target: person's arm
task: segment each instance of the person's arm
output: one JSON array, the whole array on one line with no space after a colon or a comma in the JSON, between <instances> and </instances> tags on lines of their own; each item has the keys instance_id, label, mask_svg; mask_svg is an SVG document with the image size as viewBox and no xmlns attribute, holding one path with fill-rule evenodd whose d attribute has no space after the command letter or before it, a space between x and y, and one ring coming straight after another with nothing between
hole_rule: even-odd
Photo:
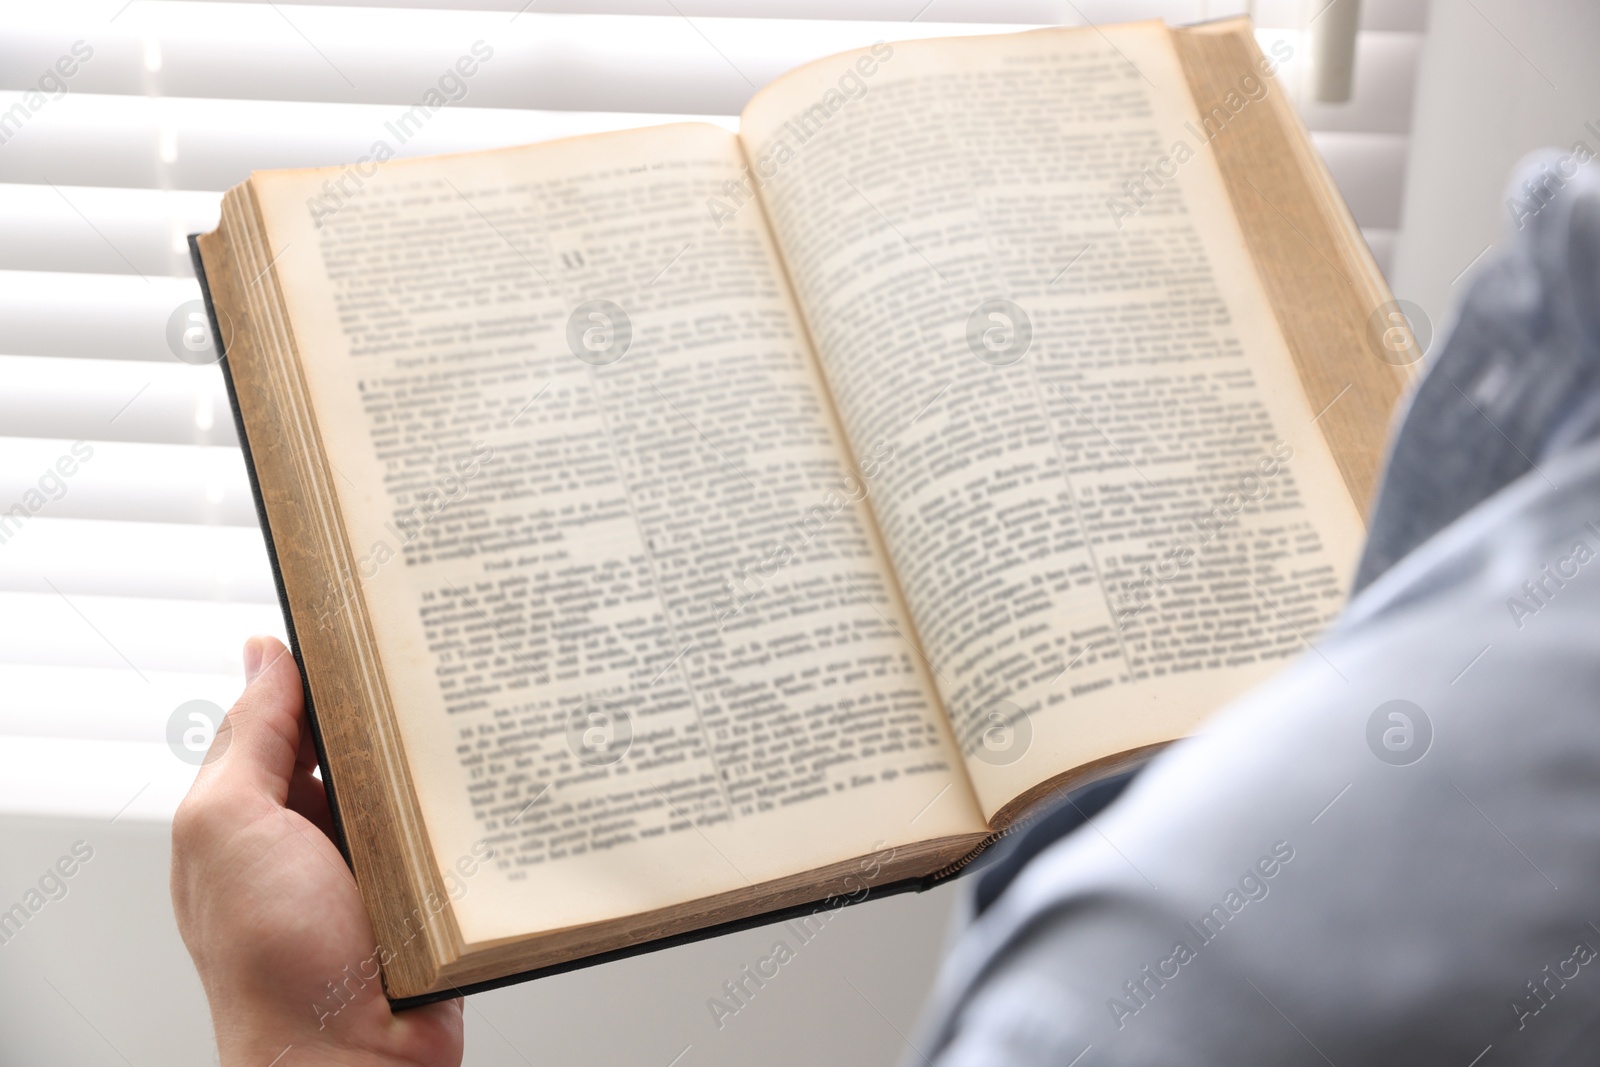
<instances>
[{"instance_id":1,"label":"person's arm","mask_svg":"<svg viewBox=\"0 0 1600 1067\"><path fill-rule=\"evenodd\" d=\"M1454 329L1414 396L1384 479L1355 598L1332 632L1315 638L1298 662L1152 763L1104 813L1038 852L969 927L943 968L929 1030L906 1061L920 1067L1230 1065L1593 1063L1600 1043L1600 307L1600 179L1583 170L1476 276ZM1512 186L1541 176L1536 159Z\"/></svg>"},{"instance_id":2,"label":"person's arm","mask_svg":"<svg viewBox=\"0 0 1600 1067\"><path fill-rule=\"evenodd\" d=\"M462 1057L462 1003L458 998L397 1014L391 1011L375 971L376 946L368 918L349 869L332 839L328 805L322 782L311 774L316 765L297 668L281 642L255 637L244 648L248 688L227 715L196 780L174 818L171 890L178 926L206 989L223 1067L263 1067L274 1062L338 1065L459 1065Z\"/></svg>"}]
</instances>

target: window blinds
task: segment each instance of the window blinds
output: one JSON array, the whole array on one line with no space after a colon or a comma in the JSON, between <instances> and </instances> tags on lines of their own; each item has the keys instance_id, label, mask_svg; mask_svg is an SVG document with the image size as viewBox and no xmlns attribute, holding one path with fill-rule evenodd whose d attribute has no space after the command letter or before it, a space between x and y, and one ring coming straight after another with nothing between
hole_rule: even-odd
<instances>
[{"instance_id":1,"label":"window blinds","mask_svg":"<svg viewBox=\"0 0 1600 1067\"><path fill-rule=\"evenodd\" d=\"M494 51L470 79L444 86L456 98L397 146L402 155L474 149L692 118L729 126L755 88L799 63L878 40L1157 18L1177 23L1242 12L1243 0L608 0L472 0L469 10L434 11L424 4L206 3L183 0L0 3L0 811L167 819L196 771L169 746L169 724L180 705L202 699L226 708L242 687L238 648L250 633L283 631L218 368L177 359L198 295L183 238L215 224L220 193L255 169L339 164L364 156L387 129L479 40ZM1363 7L1353 100L1342 106L1302 103L1301 113L1382 265L1387 264L1399 218L1412 89L1425 21L1425 0L1367 0ZM1309 48L1305 28L1325 0L1260 0L1253 6L1264 46L1286 37L1297 57L1279 76L1293 93Z\"/></svg>"}]
</instances>

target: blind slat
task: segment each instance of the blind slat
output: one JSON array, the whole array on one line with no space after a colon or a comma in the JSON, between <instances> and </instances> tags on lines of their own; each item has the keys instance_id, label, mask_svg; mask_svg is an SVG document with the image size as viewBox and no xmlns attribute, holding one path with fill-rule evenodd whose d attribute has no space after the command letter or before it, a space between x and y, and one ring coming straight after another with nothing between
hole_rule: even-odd
<instances>
[{"instance_id":1,"label":"blind slat","mask_svg":"<svg viewBox=\"0 0 1600 1067\"><path fill-rule=\"evenodd\" d=\"M1305 85L1310 42L1302 35L1290 31L1264 30L1257 35L1267 53L1275 42L1284 41L1293 51L1293 58L1279 76L1296 105L1303 122L1312 131L1408 134L1411 127L1415 76L1423 39L1421 33L1365 32L1357 38L1355 72L1351 100L1341 104L1323 104L1315 101Z\"/></svg>"},{"instance_id":2,"label":"blind slat","mask_svg":"<svg viewBox=\"0 0 1600 1067\"><path fill-rule=\"evenodd\" d=\"M1363 228L1361 232L1380 270L1387 276L1391 268L1398 233L1397 229Z\"/></svg>"},{"instance_id":3,"label":"blind slat","mask_svg":"<svg viewBox=\"0 0 1600 1067\"><path fill-rule=\"evenodd\" d=\"M0 185L0 232L7 236L0 244L0 270L35 270L156 275L192 275L185 235L214 229L219 215L220 194L211 192L71 186L56 181L54 185L9 183Z\"/></svg>"},{"instance_id":4,"label":"blind slat","mask_svg":"<svg viewBox=\"0 0 1600 1067\"><path fill-rule=\"evenodd\" d=\"M254 634L284 635L281 616L276 604L207 602L151 598L0 591L0 663L129 669L148 678L151 671L203 674L227 674L237 670L243 642Z\"/></svg>"},{"instance_id":5,"label":"blind slat","mask_svg":"<svg viewBox=\"0 0 1600 1067\"><path fill-rule=\"evenodd\" d=\"M237 448L39 438L0 437L0 532L12 537L36 517L91 519L256 526L257 521L241 453Z\"/></svg>"},{"instance_id":6,"label":"blind slat","mask_svg":"<svg viewBox=\"0 0 1600 1067\"><path fill-rule=\"evenodd\" d=\"M125 360L80 361L38 356L0 356L0 436L204 445L237 445L234 425L219 367L195 366L171 360L165 363Z\"/></svg>"},{"instance_id":7,"label":"blind slat","mask_svg":"<svg viewBox=\"0 0 1600 1067\"><path fill-rule=\"evenodd\" d=\"M1358 225L1363 227L1397 228L1400 221L1401 197L1406 161L1407 138L1397 135L1337 132L1312 132L1312 141L1325 162Z\"/></svg>"},{"instance_id":8,"label":"blind slat","mask_svg":"<svg viewBox=\"0 0 1600 1067\"><path fill-rule=\"evenodd\" d=\"M120 741L95 738L7 737L0 745L0 811L51 816L78 816L109 820L169 820L199 769L177 759L165 743Z\"/></svg>"},{"instance_id":9,"label":"blind slat","mask_svg":"<svg viewBox=\"0 0 1600 1067\"><path fill-rule=\"evenodd\" d=\"M484 149L675 121L712 121L733 130L737 123L730 117L686 114L530 111L467 107L444 107L402 141L385 124L400 121L405 109L387 105L186 98L155 99L70 92L46 105L0 149L0 182L66 186L102 186L224 191L258 169L336 166L371 157L380 139L402 157ZM21 99L21 93L0 91L0 114Z\"/></svg>"},{"instance_id":10,"label":"blind slat","mask_svg":"<svg viewBox=\"0 0 1600 1067\"><path fill-rule=\"evenodd\" d=\"M244 688L242 672L208 674L146 670L143 677L126 667L119 668L0 663L0 737L100 738L106 740L165 744L166 723L176 708L191 700L206 700L226 709Z\"/></svg>"},{"instance_id":11,"label":"blind slat","mask_svg":"<svg viewBox=\"0 0 1600 1067\"><path fill-rule=\"evenodd\" d=\"M0 591L133 597L276 605L277 601L264 542L257 528L238 526L56 518L43 514L33 518L6 541L0 554Z\"/></svg>"},{"instance_id":12,"label":"blind slat","mask_svg":"<svg viewBox=\"0 0 1600 1067\"><path fill-rule=\"evenodd\" d=\"M0 354L153 361L170 364L175 358L167 339L168 324L175 313L200 299L198 284L191 278L36 271L0 271Z\"/></svg>"}]
</instances>

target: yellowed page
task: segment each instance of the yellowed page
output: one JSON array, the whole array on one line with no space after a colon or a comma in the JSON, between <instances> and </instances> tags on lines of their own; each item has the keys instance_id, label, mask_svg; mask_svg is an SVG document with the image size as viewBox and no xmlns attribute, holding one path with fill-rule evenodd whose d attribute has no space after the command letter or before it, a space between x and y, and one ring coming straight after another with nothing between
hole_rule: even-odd
<instances>
[{"instance_id":1,"label":"yellowed page","mask_svg":"<svg viewBox=\"0 0 1600 1067\"><path fill-rule=\"evenodd\" d=\"M893 440L897 458L872 498L879 525L987 816L1039 783L1081 765L1189 733L1205 715L1301 652L1338 607L1363 528L1319 431L1246 248L1165 27L1147 24L887 45L821 61L786 77L756 97L742 117L745 148L846 431L854 442ZM1240 85L1240 106L1263 106L1266 81Z\"/></svg>"},{"instance_id":2,"label":"yellowed page","mask_svg":"<svg viewBox=\"0 0 1600 1067\"><path fill-rule=\"evenodd\" d=\"M353 553L362 561L349 595L364 597L436 858L468 945L644 912L913 842L984 828L918 653L897 632L907 624L860 500L895 463L889 450L868 448L853 473L758 209L716 227L705 214L706 195L739 174L738 140L713 126L678 125L520 149L331 171L273 172L253 177Z\"/></svg>"}]
</instances>

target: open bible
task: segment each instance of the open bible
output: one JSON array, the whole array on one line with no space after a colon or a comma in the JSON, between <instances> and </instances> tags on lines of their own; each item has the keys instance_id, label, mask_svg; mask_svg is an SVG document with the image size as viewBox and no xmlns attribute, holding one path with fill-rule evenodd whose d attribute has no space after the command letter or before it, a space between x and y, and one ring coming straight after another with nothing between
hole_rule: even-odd
<instances>
[{"instance_id":1,"label":"open bible","mask_svg":"<svg viewBox=\"0 0 1600 1067\"><path fill-rule=\"evenodd\" d=\"M1289 104L1245 21L1174 30L1156 23L880 45L806 65L756 94L736 135L712 124L678 124L465 155L258 174L226 194L218 230L193 239L347 854L374 925L386 991L406 1003L946 878L1052 797L1144 758L1302 651L1341 604L1391 409L1408 375L1384 283Z\"/></svg>"}]
</instances>

